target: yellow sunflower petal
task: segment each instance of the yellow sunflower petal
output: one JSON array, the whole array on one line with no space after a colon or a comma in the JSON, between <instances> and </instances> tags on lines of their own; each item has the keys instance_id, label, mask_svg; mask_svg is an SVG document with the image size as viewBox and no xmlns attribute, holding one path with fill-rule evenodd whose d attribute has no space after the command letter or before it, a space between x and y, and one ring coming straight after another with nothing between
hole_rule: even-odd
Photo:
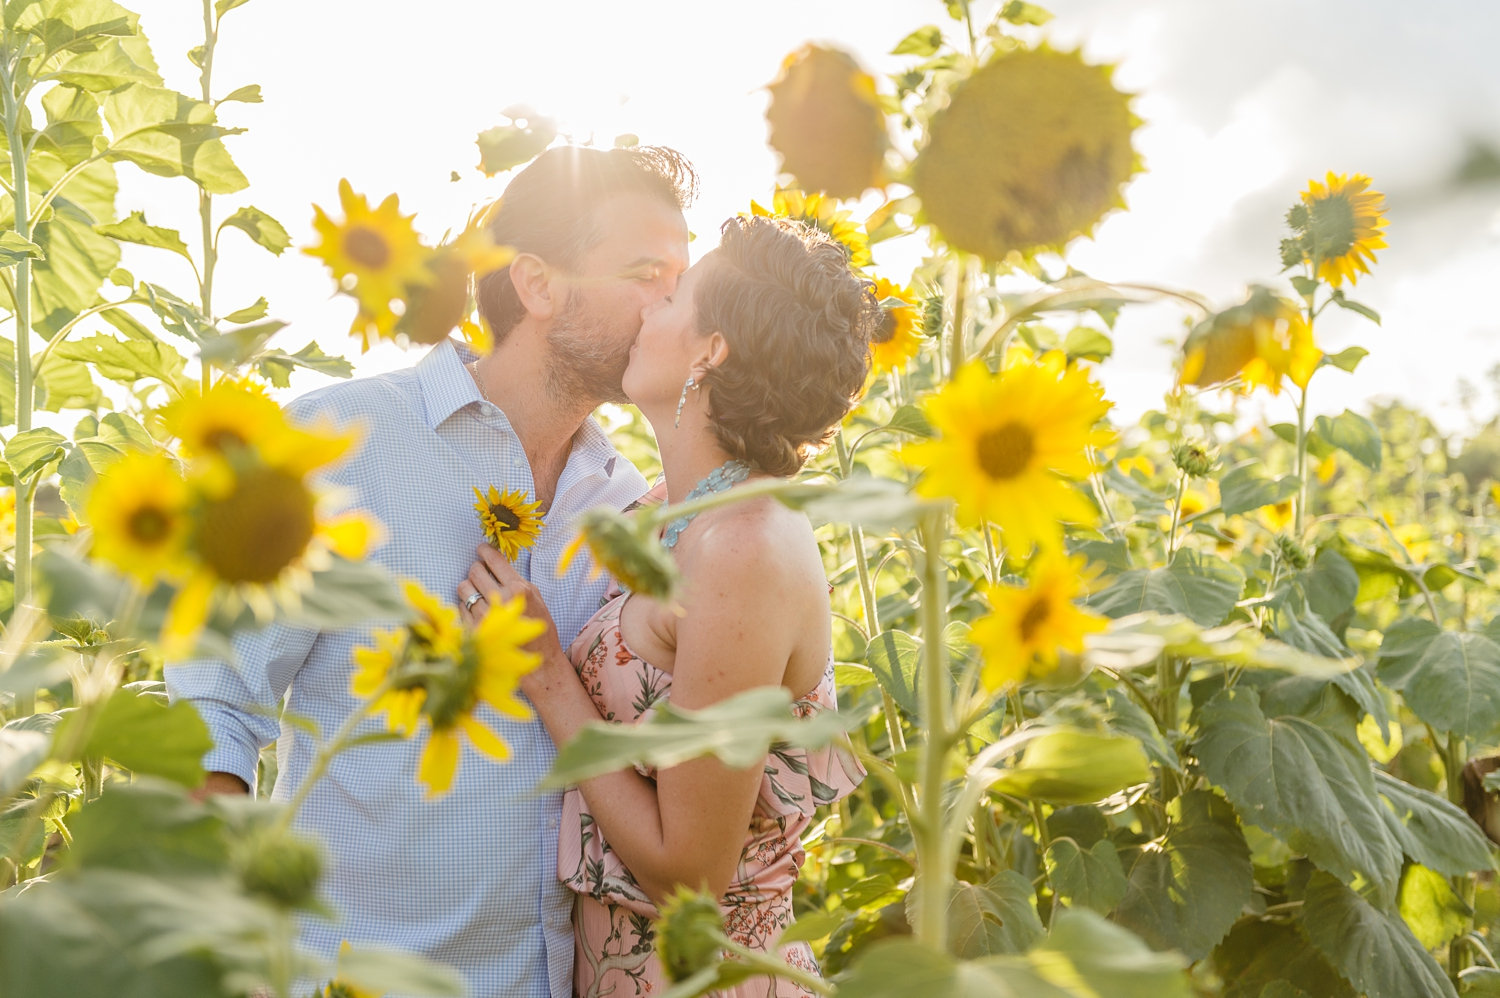
<instances>
[{"instance_id":1,"label":"yellow sunflower petal","mask_svg":"<svg viewBox=\"0 0 1500 998\"><path fill-rule=\"evenodd\" d=\"M450 790L458 767L461 750L461 739L453 728L432 730L419 762L418 779L426 788L426 795L429 799L442 796Z\"/></svg>"},{"instance_id":2,"label":"yellow sunflower petal","mask_svg":"<svg viewBox=\"0 0 1500 998\"><path fill-rule=\"evenodd\" d=\"M485 725L470 715L465 715L460 720L459 724L475 748L499 761L506 761L510 756L510 751L505 742Z\"/></svg>"}]
</instances>

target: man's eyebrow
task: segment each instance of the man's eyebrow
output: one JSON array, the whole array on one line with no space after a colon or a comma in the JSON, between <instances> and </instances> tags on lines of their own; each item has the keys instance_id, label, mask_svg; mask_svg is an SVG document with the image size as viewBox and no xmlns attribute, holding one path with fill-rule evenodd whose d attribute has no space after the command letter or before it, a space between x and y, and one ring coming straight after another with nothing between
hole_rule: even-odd
<instances>
[{"instance_id":1,"label":"man's eyebrow","mask_svg":"<svg viewBox=\"0 0 1500 998\"><path fill-rule=\"evenodd\" d=\"M662 267L666 265L666 261L662 258L652 257L639 257L625 264L624 269L632 270L650 266Z\"/></svg>"}]
</instances>

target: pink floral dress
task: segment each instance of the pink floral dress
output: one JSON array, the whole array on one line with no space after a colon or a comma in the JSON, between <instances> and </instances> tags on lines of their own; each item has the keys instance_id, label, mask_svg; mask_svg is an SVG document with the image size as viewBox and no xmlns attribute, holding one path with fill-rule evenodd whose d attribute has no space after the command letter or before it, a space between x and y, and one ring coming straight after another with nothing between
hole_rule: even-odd
<instances>
[{"instance_id":1,"label":"pink floral dress","mask_svg":"<svg viewBox=\"0 0 1500 998\"><path fill-rule=\"evenodd\" d=\"M819 970L806 942L776 948L776 940L793 920L791 890L805 855L799 840L817 806L839 800L855 789L865 771L844 753L832 747L821 750L777 749L768 756L737 871L720 903L728 936L751 949L779 952L788 963L815 974ZM559 876L577 895L574 908L575 948L574 995L630 998L663 992L669 986L654 949L656 908L601 835L578 789L571 789L564 797L558 864ZM650 715L656 703L668 698L672 677L632 653L620 634L620 613L629 595L616 595L588 622L569 649L569 657L603 718L616 723L635 723ZM752 996L811 998L806 990L784 979L761 976L717 994L745 998ZM832 661L817 687L791 705L799 718L837 707ZM654 779L655 770L641 769L642 774Z\"/></svg>"}]
</instances>

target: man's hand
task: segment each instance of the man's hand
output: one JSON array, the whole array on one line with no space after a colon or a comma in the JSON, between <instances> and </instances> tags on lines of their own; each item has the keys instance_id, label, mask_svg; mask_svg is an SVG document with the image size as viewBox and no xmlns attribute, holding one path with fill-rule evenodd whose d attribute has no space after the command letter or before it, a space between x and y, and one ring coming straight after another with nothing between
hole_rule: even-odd
<instances>
[{"instance_id":1,"label":"man's hand","mask_svg":"<svg viewBox=\"0 0 1500 998\"><path fill-rule=\"evenodd\" d=\"M229 773L215 771L207 773L205 781L203 786L193 791L191 795L194 800L201 801L212 795L227 794L247 795L249 791L247 784L239 777Z\"/></svg>"}]
</instances>

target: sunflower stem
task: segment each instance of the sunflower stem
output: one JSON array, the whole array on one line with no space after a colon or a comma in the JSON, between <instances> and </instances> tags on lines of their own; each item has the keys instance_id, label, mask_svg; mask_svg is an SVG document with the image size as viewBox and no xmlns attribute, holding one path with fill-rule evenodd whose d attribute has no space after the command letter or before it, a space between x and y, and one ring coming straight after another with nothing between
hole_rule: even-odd
<instances>
[{"instance_id":1,"label":"sunflower stem","mask_svg":"<svg viewBox=\"0 0 1500 998\"><path fill-rule=\"evenodd\" d=\"M397 670L393 669L377 688L350 713L331 738L320 747L306 774L277 820L281 831L289 831L291 823L313 787L326 773L333 759L347 748L355 730L368 717L372 714L374 705L392 688Z\"/></svg>"},{"instance_id":2,"label":"sunflower stem","mask_svg":"<svg viewBox=\"0 0 1500 998\"><path fill-rule=\"evenodd\" d=\"M966 254L956 251L954 255L953 326L949 343L949 379L955 378L966 360L965 326L967 319L966 315L969 262Z\"/></svg>"},{"instance_id":3,"label":"sunflower stem","mask_svg":"<svg viewBox=\"0 0 1500 998\"><path fill-rule=\"evenodd\" d=\"M213 323L212 302L214 273L217 260L217 254L213 236L212 196L200 185L198 195L203 257L203 265L200 271L200 311L209 323ZM203 0L204 43L200 77L202 101L207 104L212 104L211 82L214 50L217 40L217 31L214 24L212 0ZM213 371L211 362L205 358L200 358L200 377L202 391L206 394L212 386Z\"/></svg>"},{"instance_id":4,"label":"sunflower stem","mask_svg":"<svg viewBox=\"0 0 1500 998\"><path fill-rule=\"evenodd\" d=\"M32 234L29 206L27 150L20 141L20 118L24 110L22 97L16 93L15 70L24 56L26 37L6 30L6 49L0 57L0 102L12 168L13 230L22 241L30 242ZM13 354L15 374L15 426L17 435L27 433L33 426L34 378L31 350L32 324L31 319L32 265L30 256L23 256L16 266L14 301L15 328ZM31 599L33 587L32 555L34 512L34 481L23 488L18 481L16 499L12 606L18 609ZM35 712L35 689L15 690L17 716L28 716ZM17 46L13 63L11 46Z\"/></svg>"},{"instance_id":5,"label":"sunflower stem","mask_svg":"<svg viewBox=\"0 0 1500 998\"><path fill-rule=\"evenodd\" d=\"M921 818L915 827L918 858L918 915L916 929L918 939L937 951L946 951L948 935L947 914L954 872L947 836L944 832L944 791L948 750L953 736L948 723L950 686L943 635L947 597L947 578L940 551L946 532L946 511L933 511L925 515L921 527L921 543L922 693L922 717L928 732L921 759Z\"/></svg>"},{"instance_id":6,"label":"sunflower stem","mask_svg":"<svg viewBox=\"0 0 1500 998\"><path fill-rule=\"evenodd\" d=\"M869 567L862 528L856 523L850 523L850 529L863 612L868 638L872 640L880 631L878 600ZM883 719L893 754L905 753L906 743L898 707L888 690L880 684ZM842 477L847 480L852 472L852 454L841 429L834 440ZM901 801L909 823L916 812L916 803L909 785L901 781Z\"/></svg>"},{"instance_id":7,"label":"sunflower stem","mask_svg":"<svg viewBox=\"0 0 1500 998\"><path fill-rule=\"evenodd\" d=\"M1178 531L1181 521L1181 510L1188 479L1187 471L1180 471L1178 484L1167 541L1166 554L1166 563L1170 565L1175 555L1178 537Z\"/></svg>"}]
</instances>

